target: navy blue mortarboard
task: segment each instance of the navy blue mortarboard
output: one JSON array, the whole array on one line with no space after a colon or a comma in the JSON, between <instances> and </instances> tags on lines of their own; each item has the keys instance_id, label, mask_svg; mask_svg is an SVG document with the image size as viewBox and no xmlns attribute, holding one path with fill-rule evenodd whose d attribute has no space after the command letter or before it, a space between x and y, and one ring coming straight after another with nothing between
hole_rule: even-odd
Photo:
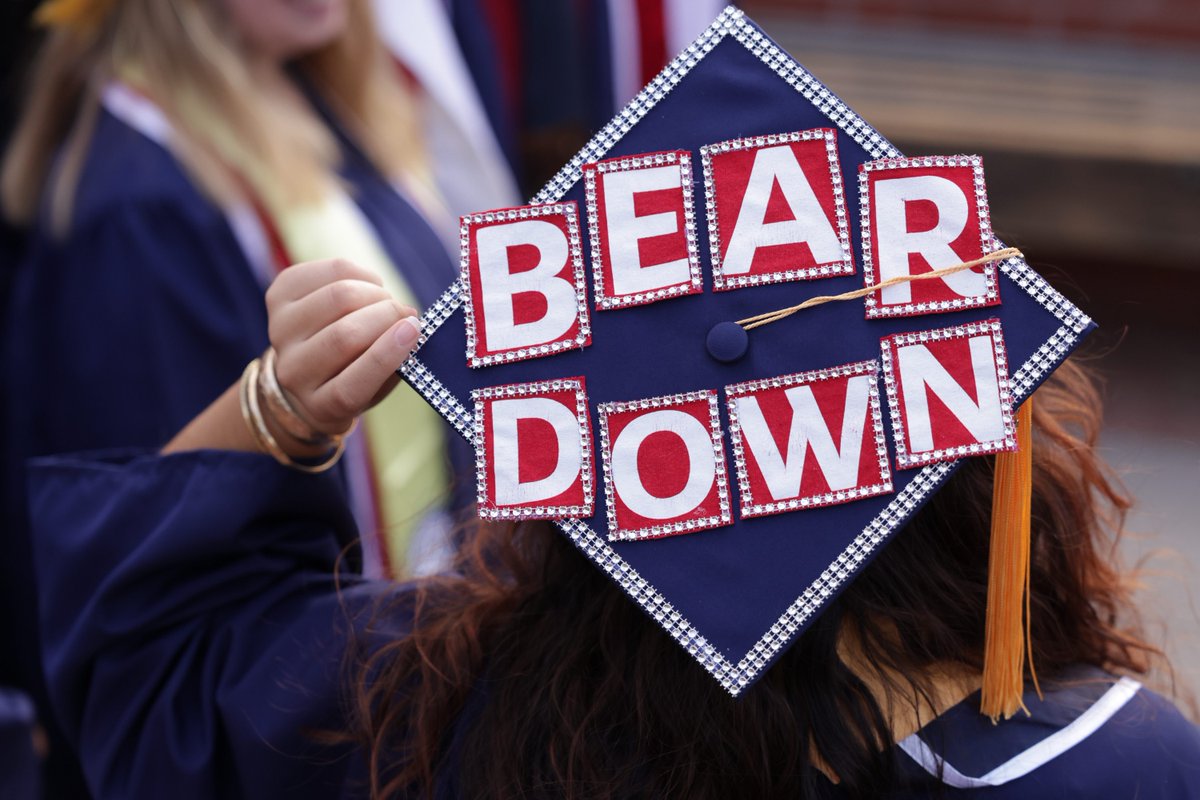
<instances>
[{"instance_id":1,"label":"navy blue mortarboard","mask_svg":"<svg viewBox=\"0 0 1200 800\"><path fill-rule=\"evenodd\" d=\"M563 532L735 696L751 684L950 475L961 458L1018 449L1017 408L1077 344L1093 323L992 235L981 159L964 155L906 157L732 7L619 114L525 207L470 214L462 220L463 277L425 314L423 345L402 370L408 381L475 445L480 515L492 519L555 518ZM853 294L802 309L814 297Z\"/></svg>"}]
</instances>

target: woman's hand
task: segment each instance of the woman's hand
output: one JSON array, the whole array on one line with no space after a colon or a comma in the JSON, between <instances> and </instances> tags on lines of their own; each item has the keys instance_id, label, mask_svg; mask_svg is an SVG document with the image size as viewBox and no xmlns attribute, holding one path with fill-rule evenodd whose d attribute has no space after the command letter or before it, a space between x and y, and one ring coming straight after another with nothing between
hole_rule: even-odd
<instances>
[{"instance_id":1,"label":"woman's hand","mask_svg":"<svg viewBox=\"0 0 1200 800\"><path fill-rule=\"evenodd\" d=\"M374 274L350 262L337 259L298 264L285 269L266 292L270 340L276 352L276 375L291 404L319 433L334 435L348 431L355 418L377 403L398 381L395 371L413 350L420 332L415 311L391 297ZM163 453L197 449L261 450L244 419L235 384L164 447ZM268 418L266 422L281 448L292 458L315 458L324 452L299 443L285 434Z\"/></svg>"},{"instance_id":2,"label":"woman's hand","mask_svg":"<svg viewBox=\"0 0 1200 800\"><path fill-rule=\"evenodd\" d=\"M347 261L338 259L297 264L283 271L266 293L270 341L276 350L277 379L297 411L321 433L336 434L346 431L358 416L377 403L398 381L395 371L414 348L420 332L415 310L399 303L384 289L380 280L371 272Z\"/></svg>"}]
</instances>

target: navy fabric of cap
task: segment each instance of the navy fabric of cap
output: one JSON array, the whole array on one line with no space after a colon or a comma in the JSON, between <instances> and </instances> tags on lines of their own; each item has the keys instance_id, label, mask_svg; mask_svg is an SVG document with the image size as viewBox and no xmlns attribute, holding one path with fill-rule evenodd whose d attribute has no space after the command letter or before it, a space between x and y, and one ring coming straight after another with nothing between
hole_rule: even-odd
<instances>
[{"instance_id":1,"label":"navy fabric of cap","mask_svg":"<svg viewBox=\"0 0 1200 800\"><path fill-rule=\"evenodd\" d=\"M576 156L526 207L472 214L462 219L463 275L424 316L422 345L401 372L476 448L480 515L493 519L553 518L569 538L734 695L749 686L949 476L960 458L1015 448L1013 411L1086 335L1093 323L1016 256L987 258L1004 247L991 234L982 161L971 155L904 156L734 8L730 8ZM821 295L836 295L902 279L852 300L825 303L754 327L740 322ZM948 268L982 258L985 263L951 272ZM945 269L932 280L907 277Z\"/></svg>"}]
</instances>

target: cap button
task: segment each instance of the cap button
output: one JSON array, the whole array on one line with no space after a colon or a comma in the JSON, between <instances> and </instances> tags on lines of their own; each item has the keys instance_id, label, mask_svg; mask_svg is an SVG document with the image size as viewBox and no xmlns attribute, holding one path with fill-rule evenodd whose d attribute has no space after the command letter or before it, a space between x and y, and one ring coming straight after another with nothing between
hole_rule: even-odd
<instances>
[{"instance_id":1,"label":"cap button","mask_svg":"<svg viewBox=\"0 0 1200 800\"><path fill-rule=\"evenodd\" d=\"M709 353L716 360L725 363L735 362L744 356L748 348L749 341L747 332L736 322L726 321L718 323L711 328L706 339L706 346Z\"/></svg>"}]
</instances>

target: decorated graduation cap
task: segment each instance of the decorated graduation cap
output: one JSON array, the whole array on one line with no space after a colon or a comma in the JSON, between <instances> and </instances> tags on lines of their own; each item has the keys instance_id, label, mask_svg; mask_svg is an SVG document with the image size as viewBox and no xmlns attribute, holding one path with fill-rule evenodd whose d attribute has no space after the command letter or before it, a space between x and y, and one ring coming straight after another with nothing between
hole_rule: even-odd
<instances>
[{"instance_id":1,"label":"decorated graduation cap","mask_svg":"<svg viewBox=\"0 0 1200 800\"><path fill-rule=\"evenodd\" d=\"M998 559L988 622L984 711L1010 714L1020 702L1023 648L1020 600L1028 548L1028 397L1091 328L1093 323L992 235L982 160L966 154L907 158L737 10L730 7L604 128L527 206L470 214L461 221L462 276L424 316L422 344L402 373L475 447L479 514L490 519L550 519L734 696L753 683L944 482L963 458L998 452L993 537L1014 553Z\"/></svg>"}]
</instances>

